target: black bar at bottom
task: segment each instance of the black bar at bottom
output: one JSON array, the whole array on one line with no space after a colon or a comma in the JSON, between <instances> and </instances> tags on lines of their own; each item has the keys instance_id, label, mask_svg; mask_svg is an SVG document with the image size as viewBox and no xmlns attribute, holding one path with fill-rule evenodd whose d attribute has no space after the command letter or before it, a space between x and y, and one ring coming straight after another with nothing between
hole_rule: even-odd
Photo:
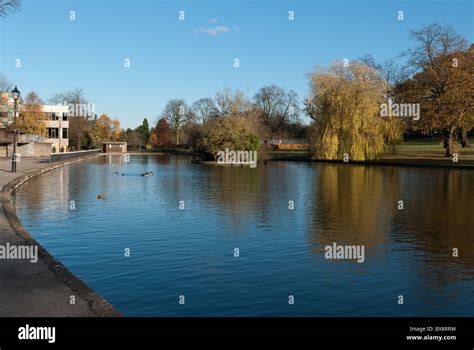
<instances>
[{"instance_id":1,"label":"black bar at bottom","mask_svg":"<svg viewBox=\"0 0 474 350\"><path fill-rule=\"evenodd\" d=\"M142 341L144 346L152 337L169 336L221 336L225 335L238 336L254 335L265 336L311 336L318 337L325 342L344 343L356 345L375 344L390 346L396 344L403 345L403 348L418 348L422 347L455 349L468 347L470 349L474 348L474 318L325 318L143 318L125 317L121 318L0 318L0 350L31 348L64 348L69 345L86 346L93 348L93 345L101 340L105 341L110 345L114 344L123 345L130 340L136 345ZM55 342L48 342L47 331L45 327L55 327ZM42 336L47 339L19 339L20 331L24 337L29 329L31 337Z\"/></svg>"}]
</instances>

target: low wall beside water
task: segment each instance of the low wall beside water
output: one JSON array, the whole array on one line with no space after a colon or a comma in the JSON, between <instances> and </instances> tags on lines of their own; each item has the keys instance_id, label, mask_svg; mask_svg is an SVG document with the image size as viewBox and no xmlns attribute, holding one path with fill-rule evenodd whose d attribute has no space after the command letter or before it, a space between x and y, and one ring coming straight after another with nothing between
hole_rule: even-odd
<instances>
[{"instance_id":1,"label":"low wall beside water","mask_svg":"<svg viewBox=\"0 0 474 350\"><path fill-rule=\"evenodd\" d=\"M17 152L21 154L22 157L49 157L51 153L51 143L32 142L21 145L18 145ZM5 145L0 147L0 157L11 157L13 153L13 145Z\"/></svg>"},{"instance_id":2,"label":"low wall beside water","mask_svg":"<svg viewBox=\"0 0 474 350\"><path fill-rule=\"evenodd\" d=\"M65 161L77 158L97 155L100 151L99 149L95 149L93 150L89 150L70 152L61 153L57 153L51 154L51 162L54 162Z\"/></svg>"}]
</instances>

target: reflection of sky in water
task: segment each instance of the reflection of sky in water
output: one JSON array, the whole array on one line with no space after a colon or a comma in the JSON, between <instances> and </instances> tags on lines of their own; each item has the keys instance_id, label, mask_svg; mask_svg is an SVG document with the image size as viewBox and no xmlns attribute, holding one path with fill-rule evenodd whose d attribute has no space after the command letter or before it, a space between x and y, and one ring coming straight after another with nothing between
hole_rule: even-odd
<instances>
[{"instance_id":1,"label":"reflection of sky in water","mask_svg":"<svg viewBox=\"0 0 474 350\"><path fill-rule=\"evenodd\" d=\"M190 164L190 158L170 156L132 157L130 165L118 166L120 158L104 158L75 164L45 174L25 185L17 195L17 209L24 226L57 258L126 315L231 315L336 316L352 315L394 316L471 315L474 308L474 251L474 218L471 214L474 203L474 174L466 171L279 162L269 162L254 169ZM324 259L324 246L334 243L365 245L365 263L359 265L353 261L332 261ZM404 295L406 305L398 306L396 301L399 294ZM186 295L186 306L178 305L179 294ZM459 247L460 258L452 258L452 247ZM131 248L131 258L123 258L124 248ZM288 305L289 294L295 295L296 305ZM144 171L154 171L153 177L140 177ZM404 200L404 210L397 210L397 201ZM240 250L240 258L233 258L233 252L237 246ZM288 210L288 201L295 201L295 210ZM105 201L95 198L100 193L107 193ZM185 210L178 210L180 200L185 200ZM69 210L70 201L75 201L76 211ZM115 170L128 176L111 175Z\"/></svg>"}]
</instances>

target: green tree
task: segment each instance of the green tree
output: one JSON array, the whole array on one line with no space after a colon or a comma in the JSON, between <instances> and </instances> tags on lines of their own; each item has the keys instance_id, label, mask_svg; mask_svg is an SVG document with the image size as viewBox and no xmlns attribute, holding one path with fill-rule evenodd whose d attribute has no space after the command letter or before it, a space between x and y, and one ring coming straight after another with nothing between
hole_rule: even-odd
<instances>
[{"instance_id":1,"label":"green tree","mask_svg":"<svg viewBox=\"0 0 474 350\"><path fill-rule=\"evenodd\" d=\"M147 118L144 118L142 125L141 125L136 129L138 133L143 141L144 144L147 144L150 137L150 131L149 124Z\"/></svg>"},{"instance_id":2,"label":"green tree","mask_svg":"<svg viewBox=\"0 0 474 350\"><path fill-rule=\"evenodd\" d=\"M80 149L91 149L93 145L93 139L90 133L85 131L84 131L79 140L80 144Z\"/></svg>"},{"instance_id":3,"label":"green tree","mask_svg":"<svg viewBox=\"0 0 474 350\"><path fill-rule=\"evenodd\" d=\"M257 151L260 147L260 142L256 130L252 127L252 123L245 117L224 117L208 122L203 128L200 141L198 143L199 150L209 155L211 159L216 159L217 152L224 151L227 147L229 150L240 151Z\"/></svg>"}]
</instances>

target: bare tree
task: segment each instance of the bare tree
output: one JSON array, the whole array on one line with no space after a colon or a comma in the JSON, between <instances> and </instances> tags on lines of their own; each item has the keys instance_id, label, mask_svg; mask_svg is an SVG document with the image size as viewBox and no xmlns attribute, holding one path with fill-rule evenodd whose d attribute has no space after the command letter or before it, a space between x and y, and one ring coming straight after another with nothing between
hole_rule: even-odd
<instances>
[{"instance_id":1,"label":"bare tree","mask_svg":"<svg viewBox=\"0 0 474 350\"><path fill-rule=\"evenodd\" d=\"M443 75L443 67L438 63L440 57L445 57L451 54L467 50L467 41L463 37L456 33L452 27L442 24L434 23L417 30L410 30L410 36L416 45L403 54L409 57L408 64L418 71L429 67L435 71L438 75Z\"/></svg>"},{"instance_id":2,"label":"bare tree","mask_svg":"<svg viewBox=\"0 0 474 350\"><path fill-rule=\"evenodd\" d=\"M92 112L86 111L84 114L85 108L80 107L88 103L88 101L85 96L84 90L81 88L77 88L70 91L55 94L54 96L49 99L49 103L54 104L65 104L70 106L70 117L69 122L70 126L69 131L69 136L70 144L75 146L76 150L80 150L84 143L83 141L86 135L90 135L92 128Z\"/></svg>"},{"instance_id":3,"label":"bare tree","mask_svg":"<svg viewBox=\"0 0 474 350\"><path fill-rule=\"evenodd\" d=\"M179 145L179 132L182 127L193 119L193 113L191 112L183 99L173 99L168 101L166 105L162 114L162 118L166 119L171 128L175 129L176 135L176 144Z\"/></svg>"},{"instance_id":4,"label":"bare tree","mask_svg":"<svg viewBox=\"0 0 474 350\"><path fill-rule=\"evenodd\" d=\"M210 98L202 98L194 102L191 108L199 122L203 124L210 120L215 114L216 107L214 101Z\"/></svg>"},{"instance_id":5,"label":"bare tree","mask_svg":"<svg viewBox=\"0 0 474 350\"><path fill-rule=\"evenodd\" d=\"M215 113L218 117L235 116L241 115L250 109L251 105L249 101L245 97L244 93L238 90L234 91L226 86L222 91L217 92L215 95Z\"/></svg>"},{"instance_id":6,"label":"bare tree","mask_svg":"<svg viewBox=\"0 0 474 350\"><path fill-rule=\"evenodd\" d=\"M74 113L79 113L82 109L77 107L88 103L88 101L85 96L84 90L81 88L77 88L70 91L55 94L49 99L49 103L54 104L66 104L70 105L75 106L72 111L72 116L79 116Z\"/></svg>"},{"instance_id":7,"label":"bare tree","mask_svg":"<svg viewBox=\"0 0 474 350\"><path fill-rule=\"evenodd\" d=\"M21 6L21 0L0 0L0 18L8 16L10 14L19 10Z\"/></svg>"},{"instance_id":8,"label":"bare tree","mask_svg":"<svg viewBox=\"0 0 474 350\"><path fill-rule=\"evenodd\" d=\"M269 85L261 88L255 95L254 100L264 124L270 128L272 135L273 135L286 123L297 121L300 111L297 93L291 90L288 91L276 85Z\"/></svg>"},{"instance_id":9,"label":"bare tree","mask_svg":"<svg viewBox=\"0 0 474 350\"><path fill-rule=\"evenodd\" d=\"M389 98L392 93L393 87L395 86L407 78L408 78L408 73L406 68L397 63L396 59L393 58L377 63L371 55L367 54L358 60L365 64L377 70L382 78L386 81L388 89L387 94Z\"/></svg>"},{"instance_id":10,"label":"bare tree","mask_svg":"<svg viewBox=\"0 0 474 350\"><path fill-rule=\"evenodd\" d=\"M8 80L4 74L0 73L0 93L10 92L13 88L13 84Z\"/></svg>"}]
</instances>

